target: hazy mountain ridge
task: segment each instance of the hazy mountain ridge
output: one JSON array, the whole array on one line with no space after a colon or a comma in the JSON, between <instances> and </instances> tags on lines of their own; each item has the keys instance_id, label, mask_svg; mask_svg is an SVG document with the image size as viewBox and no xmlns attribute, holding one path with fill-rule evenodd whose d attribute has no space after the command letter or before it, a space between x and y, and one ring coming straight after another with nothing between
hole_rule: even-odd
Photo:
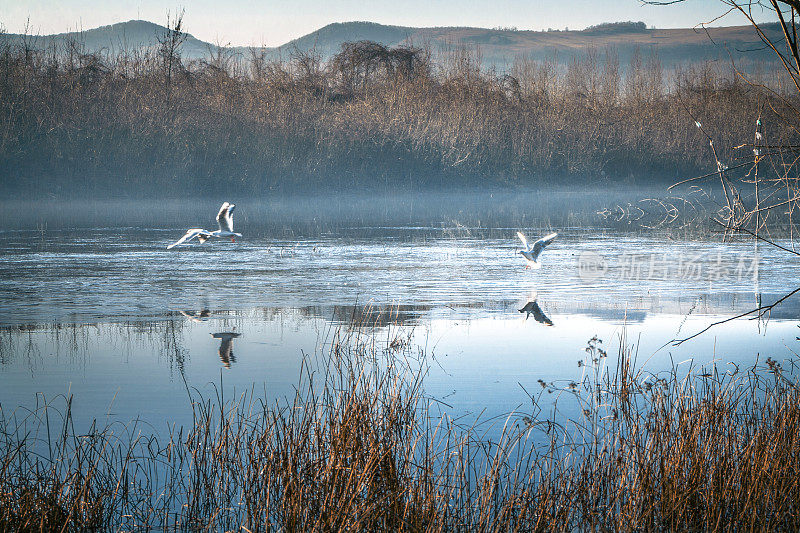
<instances>
[{"instance_id":1,"label":"hazy mountain ridge","mask_svg":"<svg viewBox=\"0 0 800 533\"><path fill-rule=\"evenodd\" d=\"M708 32L701 28L647 29L643 23L627 22L601 24L584 30L564 31L542 31L461 27L440 27L422 28L386 25L370 22L346 22L330 24L278 47L254 47L272 59L287 58L296 51L315 51L325 60L338 52L342 42L364 40L376 41L388 46L407 45L428 46L435 52L461 45L480 48L486 66L507 67L517 58L526 57L537 60L553 57L560 63L565 63L591 46L601 50L610 45L616 49L622 62L626 63L637 48L645 55L656 49L664 67L710 60L743 60L755 62L774 61L774 52L765 48L751 26L708 28ZM50 43L73 39L83 43L87 51L107 50L111 52L154 46L167 28L148 21L135 20L78 32L41 36L26 36L18 34L0 34L0 40L21 42L25 39L33 48L46 48ZM181 52L187 59L201 59L220 49L217 45L200 40L188 33ZM766 24L761 27L771 36L780 37L778 24ZM232 52L245 54L250 47L224 47Z\"/></svg>"},{"instance_id":2,"label":"hazy mountain ridge","mask_svg":"<svg viewBox=\"0 0 800 533\"><path fill-rule=\"evenodd\" d=\"M86 30L47 35L0 34L0 41L10 41L20 43L27 41L28 45L35 49L41 49L46 48L54 42L63 44L69 41L74 41L83 44L86 52L95 52L104 50L113 53L124 50L147 48L157 45L159 37L164 35L167 30L164 26L146 20L133 20ZM191 58L205 57L216 46L198 39L187 32L185 41L182 46L183 54Z\"/></svg>"}]
</instances>

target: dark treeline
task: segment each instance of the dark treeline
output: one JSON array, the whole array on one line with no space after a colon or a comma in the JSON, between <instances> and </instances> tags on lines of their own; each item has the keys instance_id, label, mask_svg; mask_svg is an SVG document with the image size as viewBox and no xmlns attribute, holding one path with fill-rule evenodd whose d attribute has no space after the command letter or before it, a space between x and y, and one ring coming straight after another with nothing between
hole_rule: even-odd
<instances>
[{"instance_id":1,"label":"dark treeline","mask_svg":"<svg viewBox=\"0 0 800 533\"><path fill-rule=\"evenodd\" d=\"M224 191L252 194L344 188L436 188L463 185L519 185L624 181L670 181L711 170L708 142L693 125L696 117L713 134L721 158L731 160L735 155L730 149L753 136L753 124L759 113L771 140L787 143L793 131L780 120L784 97L744 82L729 66L709 64L664 72L655 55L636 54L628 65L620 65L614 50L590 50L563 69L554 61L517 60L511 72L501 75L481 68L480 52L458 47L438 52L410 47L390 49L373 42L346 43L339 54L326 64L312 53L296 53L284 61L270 61L254 50L248 57L212 53L205 61L184 61L179 53L182 34L178 22L153 49L114 53L87 53L77 41L41 51L22 43L0 48L0 184L8 193L121 196L207 194ZM775 89L779 75L766 71L755 76Z\"/></svg>"}]
</instances>

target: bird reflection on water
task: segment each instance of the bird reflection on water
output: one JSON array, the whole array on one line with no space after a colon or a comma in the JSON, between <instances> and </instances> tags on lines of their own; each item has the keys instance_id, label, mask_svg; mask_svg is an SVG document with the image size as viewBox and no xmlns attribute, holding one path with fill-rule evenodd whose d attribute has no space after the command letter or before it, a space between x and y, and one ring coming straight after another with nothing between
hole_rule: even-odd
<instances>
[{"instance_id":1,"label":"bird reflection on water","mask_svg":"<svg viewBox=\"0 0 800 533\"><path fill-rule=\"evenodd\" d=\"M204 322L209 318L211 313L209 309L203 309L199 312L188 310L179 310L180 313L187 318L195 322Z\"/></svg>"},{"instance_id":2,"label":"bird reflection on water","mask_svg":"<svg viewBox=\"0 0 800 533\"><path fill-rule=\"evenodd\" d=\"M526 321L532 314L536 321L543 324L547 326L553 326L553 323L547 315L546 315L538 304L536 300L527 302L522 309L518 309L520 313L526 313Z\"/></svg>"},{"instance_id":3,"label":"bird reflection on water","mask_svg":"<svg viewBox=\"0 0 800 533\"><path fill-rule=\"evenodd\" d=\"M233 339L238 337L242 334L234 332L220 332L211 334L213 338L221 340L218 352L221 361L226 368L230 368L232 363L236 362L233 350Z\"/></svg>"}]
</instances>

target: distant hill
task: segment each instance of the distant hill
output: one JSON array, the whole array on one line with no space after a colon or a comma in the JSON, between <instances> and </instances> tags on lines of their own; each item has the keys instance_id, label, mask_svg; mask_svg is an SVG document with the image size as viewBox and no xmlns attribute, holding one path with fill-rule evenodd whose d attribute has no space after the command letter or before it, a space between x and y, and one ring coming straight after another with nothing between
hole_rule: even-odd
<instances>
[{"instance_id":1,"label":"distant hill","mask_svg":"<svg viewBox=\"0 0 800 533\"><path fill-rule=\"evenodd\" d=\"M700 28L672 29L648 29L642 22L622 22L602 24L575 31L539 31L458 27L421 28L385 25L370 22L334 23L278 47L261 49L271 58L289 58L293 52L314 50L326 60L339 51L342 42L362 40L376 41L388 46L409 44L430 46L435 52L462 45L479 48L485 64L503 70L519 56L539 60L554 56L559 63L566 63L592 46L601 51L608 46L614 46L624 66L637 47L644 56L656 49L664 67L710 60L728 62L731 56L738 62L753 64L774 61L774 53L764 47L751 26L708 28L708 32ZM78 32L27 38L36 48L45 48L49 43L75 39L85 43L87 51L106 49L112 51L152 46L157 43L157 36L164 33L165 27L146 21L136 20ZM207 56L216 46L189 35L181 50L185 57L195 59ZM767 35L780 39L778 24L764 24ZM0 40L21 41L25 36L5 33ZM248 47L231 47L233 53L245 53Z\"/></svg>"},{"instance_id":2,"label":"distant hill","mask_svg":"<svg viewBox=\"0 0 800 533\"><path fill-rule=\"evenodd\" d=\"M281 52L284 57L295 49L305 51L313 49L326 58L338 52L343 42L366 40L378 42L388 46L395 46L405 42L420 29L408 27L384 25L370 22L348 22L346 23L332 23L311 33L291 41L273 50Z\"/></svg>"},{"instance_id":3,"label":"distant hill","mask_svg":"<svg viewBox=\"0 0 800 533\"><path fill-rule=\"evenodd\" d=\"M131 50L151 47L158 44L158 37L165 34L167 28L158 24L142 20L133 20L109 25L83 31L39 36L27 36L19 34L0 34L0 41L10 41L19 43L25 40L34 48L42 49L47 47L54 42L61 44L71 41L76 41L83 44L87 52L92 52L105 50L113 53L122 50ZM182 52L185 56L193 58L205 57L214 46L209 43L199 40L187 33L187 37L182 46Z\"/></svg>"}]
</instances>

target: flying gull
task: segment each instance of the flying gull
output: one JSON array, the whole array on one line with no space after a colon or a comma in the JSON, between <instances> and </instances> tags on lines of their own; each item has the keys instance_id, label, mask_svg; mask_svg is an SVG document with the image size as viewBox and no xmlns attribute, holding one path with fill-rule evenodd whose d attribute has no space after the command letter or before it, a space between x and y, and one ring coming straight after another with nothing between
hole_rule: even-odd
<instances>
[{"instance_id":1,"label":"flying gull","mask_svg":"<svg viewBox=\"0 0 800 533\"><path fill-rule=\"evenodd\" d=\"M546 246L550 244L556 237L558 233L552 233L534 242L533 245L529 245L525 235L518 231L517 235L523 245L523 250L518 251L528 262L528 266L537 269L541 267L538 258Z\"/></svg>"},{"instance_id":2,"label":"flying gull","mask_svg":"<svg viewBox=\"0 0 800 533\"><path fill-rule=\"evenodd\" d=\"M224 201L216 218L218 223L219 229L211 232L204 229L198 228L189 229L181 239L166 247L169 249L189 241L196 237L202 244L211 238L219 238L230 237L233 243L236 237L241 237L242 235L233 231L233 211L236 205Z\"/></svg>"}]
</instances>

